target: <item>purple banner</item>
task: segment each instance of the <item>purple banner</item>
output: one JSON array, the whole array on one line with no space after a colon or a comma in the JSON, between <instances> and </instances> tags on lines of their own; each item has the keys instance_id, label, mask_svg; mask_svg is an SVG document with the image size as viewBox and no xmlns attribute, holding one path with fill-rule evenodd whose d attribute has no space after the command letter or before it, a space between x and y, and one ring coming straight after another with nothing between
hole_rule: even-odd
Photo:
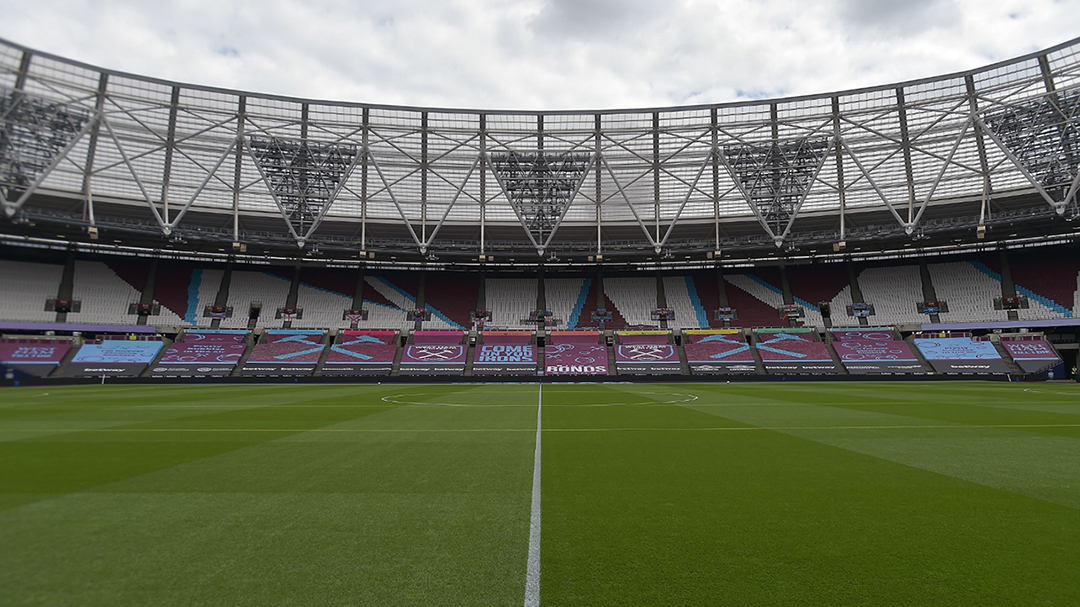
<instances>
[{"instance_id":1,"label":"purple banner","mask_svg":"<svg viewBox=\"0 0 1080 607\"><path fill-rule=\"evenodd\" d=\"M346 332L342 337L342 343L331 345L330 351L321 371L323 376L389 375L398 346L380 341L380 336L350 333Z\"/></svg>"},{"instance_id":2,"label":"purple banner","mask_svg":"<svg viewBox=\"0 0 1080 607\"><path fill-rule=\"evenodd\" d=\"M0 342L0 364L10 365L39 364L58 365L70 349L71 341L58 341L49 343L32 343Z\"/></svg>"},{"instance_id":3,"label":"purple banner","mask_svg":"<svg viewBox=\"0 0 1080 607\"><path fill-rule=\"evenodd\" d=\"M545 351L545 375L605 375L609 373L608 368L607 347L601 344L563 343L546 346Z\"/></svg>"},{"instance_id":4,"label":"purple banner","mask_svg":"<svg viewBox=\"0 0 1080 607\"><path fill-rule=\"evenodd\" d=\"M467 347L463 345L410 345L405 348L401 361L400 371L414 374L427 375L458 375L463 373L466 361Z\"/></svg>"},{"instance_id":5,"label":"purple banner","mask_svg":"<svg viewBox=\"0 0 1080 607\"><path fill-rule=\"evenodd\" d=\"M1027 373L1039 373L1059 364L1060 359L1050 344L1042 339L1036 339L1026 340L1002 340L1002 344L1013 360Z\"/></svg>"},{"instance_id":6,"label":"purple banner","mask_svg":"<svg viewBox=\"0 0 1080 607\"><path fill-rule=\"evenodd\" d=\"M850 374L895 374L900 373L925 374L926 370L918 360L906 342L896 340L890 330L845 330L833 332L834 340L832 345Z\"/></svg>"},{"instance_id":7,"label":"purple banner","mask_svg":"<svg viewBox=\"0 0 1080 607\"><path fill-rule=\"evenodd\" d=\"M681 363L677 351L673 345L637 344L633 345L618 345L615 349L616 368L619 374L679 374L682 370Z\"/></svg>"},{"instance_id":8,"label":"purple banner","mask_svg":"<svg viewBox=\"0 0 1080 607\"><path fill-rule=\"evenodd\" d=\"M518 344L516 345L483 345L476 348L472 369L474 374L483 375L535 375L537 371L537 351L535 346Z\"/></svg>"},{"instance_id":9,"label":"purple banner","mask_svg":"<svg viewBox=\"0 0 1080 607\"><path fill-rule=\"evenodd\" d=\"M31 376L40 377L46 376L54 370L70 350L71 346L71 341L51 341L35 343L0 342L0 364Z\"/></svg>"}]
</instances>

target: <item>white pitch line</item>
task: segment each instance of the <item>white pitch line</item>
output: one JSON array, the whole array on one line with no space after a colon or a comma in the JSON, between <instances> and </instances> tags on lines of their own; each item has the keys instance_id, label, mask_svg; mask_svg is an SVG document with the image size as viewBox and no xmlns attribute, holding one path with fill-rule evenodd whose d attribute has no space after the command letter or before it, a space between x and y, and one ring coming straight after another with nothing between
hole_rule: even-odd
<instances>
[{"instance_id":1,"label":"white pitch line","mask_svg":"<svg viewBox=\"0 0 1080 607\"><path fill-rule=\"evenodd\" d=\"M542 400L542 382L538 393L537 424L535 444L529 538L524 607L540 607L540 552L541 518L541 422Z\"/></svg>"}]
</instances>

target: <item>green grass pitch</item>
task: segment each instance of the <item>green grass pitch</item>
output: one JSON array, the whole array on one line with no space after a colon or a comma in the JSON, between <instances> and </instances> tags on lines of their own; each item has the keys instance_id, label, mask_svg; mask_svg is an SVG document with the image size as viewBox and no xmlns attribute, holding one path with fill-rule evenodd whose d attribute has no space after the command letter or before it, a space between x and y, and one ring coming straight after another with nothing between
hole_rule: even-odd
<instances>
[{"instance_id":1,"label":"green grass pitch","mask_svg":"<svg viewBox=\"0 0 1080 607\"><path fill-rule=\"evenodd\" d=\"M618 384L544 384L542 396L540 603L545 606L718 605L984 606L1080 605L1080 389L1073 384L924 383ZM0 390L0 605L373 605L523 605L526 584L539 385L335 385L26 387Z\"/></svg>"}]
</instances>

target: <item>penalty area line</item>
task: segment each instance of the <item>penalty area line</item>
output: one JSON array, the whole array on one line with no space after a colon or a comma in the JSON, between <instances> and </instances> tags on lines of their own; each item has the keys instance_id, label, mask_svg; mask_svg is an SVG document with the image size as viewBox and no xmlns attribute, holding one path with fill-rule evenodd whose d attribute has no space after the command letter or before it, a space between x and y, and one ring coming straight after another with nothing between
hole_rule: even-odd
<instances>
[{"instance_id":1,"label":"penalty area line","mask_svg":"<svg viewBox=\"0 0 1080 607\"><path fill-rule=\"evenodd\" d=\"M529 537L524 604L525 607L540 607L540 545L541 523L541 423L542 401L542 383L540 383L538 391L537 418L531 503Z\"/></svg>"}]
</instances>

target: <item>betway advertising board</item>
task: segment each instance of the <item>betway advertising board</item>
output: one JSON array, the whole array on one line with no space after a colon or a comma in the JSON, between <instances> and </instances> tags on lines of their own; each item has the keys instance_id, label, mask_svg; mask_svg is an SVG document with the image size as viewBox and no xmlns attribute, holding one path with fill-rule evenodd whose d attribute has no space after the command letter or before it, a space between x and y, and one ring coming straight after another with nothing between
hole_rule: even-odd
<instances>
[{"instance_id":1,"label":"betway advertising board","mask_svg":"<svg viewBox=\"0 0 1080 607\"><path fill-rule=\"evenodd\" d=\"M1003 340L1002 344L1013 360L1027 373L1039 373L1059 363L1060 359L1054 350L1045 340Z\"/></svg>"},{"instance_id":2,"label":"betway advertising board","mask_svg":"<svg viewBox=\"0 0 1080 607\"><path fill-rule=\"evenodd\" d=\"M1009 370L1006 364L990 341L976 341L966 338L914 338L916 346L935 370L941 373L966 374L1008 374Z\"/></svg>"},{"instance_id":3,"label":"betway advertising board","mask_svg":"<svg viewBox=\"0 0 1080 607\"><path fill-rule=\"evenodd\" d=\"M321 370L322 376L356 376L375 375L386 376L390 374L397 347L393 342L397 332L389 331L344 331L339 342L330 346L330 351Z\"/></svg>"},{"instance_id":4,"label":"betway advertising board","mask_svg":"<svg viewBox=\"0 0 1080 607\"><path fill-rule=\"evenodd\" d=\"M700 375L755 374L759 372L750 347L742 337L738 330L691 330L686 332L690 341L683 346L692 374Z\"/></svg>"},{"instance_id":5,"label":"betway advertising board","mask_svg":"<svg viewBox=\"0 0 1080 607\"><path fill-rule=\"evenodd\" d=\"M891 330L885 329L876 329L834 331L832 345L848 372L855 375L872 374L926 374L926 370L919 362L906 342L896 340Z\"/></svg>"},{"instance_id":6,"label":"betway advertising board","mask_svg":"<svg viewBox=\"0 0 1080 607\"><path fill-rule=\"evenodd\" d=\"M585 375L609 375L606 345L601 344L581 343L562 343L548 345L545 349L545 375L552 376Z\"/></svg>"},{"instance_id":7,"label":"betway advertising board","mask_svg":"<svg viewBox=\"0 0 1080 607\"><path fill-rule=\"evenodd\" d=\"M482 345L476 347L472 369L473 375L537 375L537 351L534 345L528 344L526 345Z\"/></svg>"},{"instance_id":8,"label":"betway advertising board","mask_svg":"<svg viewBox=\"0 0 1080 607\"><path fill-rule=\"evenodd\" d=\"M107 340L99 344L83 344L63 373L64 377L99 377L103 376L122 377L137 377L153 360L160 351L163 345L161 341L139 341Z\"/></svg>"},{"instance_id":9,"label":"betway advertising board","mask_svg":"<svg viewBox=\"0 0 1080 607\"><path fill-rule=\"evenodd\" d=\"M671 374L681 374L681 363L676 349L673 345L653 344L636 344L634 345L618 345L615 349L616 370L618 374L638 375Z\"/></svg>"},{"instance_id":10,"label":"betway advertising board","mask_svg":"<svg viewBox=\"0 0 1080 607\"><path fill-rule=\"evenodd\" d=\"M158 378L193 377L223 377L229 375L240 360L247 346L242 343L219 341L186 341L171 345L164 355L150 371L150 376Z\"/></svg>"},{"instance_id":11,"label":"betway advertising board","mask_svg":"<svg viewBox=\"0 0 1080 607\"><path fill-rule=\"evenodd\" d=\"M54 343L32 343L0 342L0 364L31 376L44 377L53 371L59 364L70 349L71 345L70 341L58 341Z\"/></svg>"},{"instance_id":12,"label":"betway advertising board","mask_svg":"<svg viewBox=\"0 0 1080 607\"><path fill-rule=\"evenodd\" d=\"M464 371L466 361L467 347L463 345L407 345L403 354L399 369L399 375L461 375Z\"/></svg>"}]
</instances>

